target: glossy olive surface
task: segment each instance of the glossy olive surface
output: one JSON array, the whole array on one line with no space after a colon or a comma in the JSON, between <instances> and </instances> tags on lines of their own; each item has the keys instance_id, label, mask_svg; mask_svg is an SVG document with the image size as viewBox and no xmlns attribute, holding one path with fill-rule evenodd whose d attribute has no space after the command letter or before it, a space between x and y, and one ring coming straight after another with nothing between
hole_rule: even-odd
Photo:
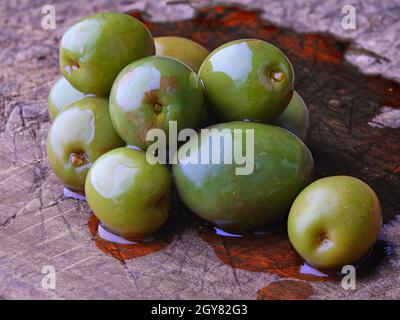
<instances>
[{"instance_id":1,"label":"glossy olive surface","mask_svg":"<svg viewBox=\"0 0 400 320\"><path fill-rule=\"evenodd\" d=\"M233 122L220 124L207 128L212 130L205 136L192 139L181 147L178 152L178 164L173 165L174 180L180 195L185 204L200 217L224 228L236 230L248 230L253 228L262 227L285 217L295 197L311 180L313 172L313 158L306 146L294 135L284 129L272 125L250 122ZM238 175L237 168L245 167L245 164L239 164L235 159L233 150L242 151L242 155L249 154L254 161L254 166L246 165L251 169L247 175ZM247 137L251 136L250 132L254 132L254 143L246 142L245 132L248 132ZM205 158L209 163L201 161L201 155L205 150L210 152ZM232 164L225 162L225 156L232 156ZM224 153L225 147L231 145L235 146ZM221 141L220 146L213 144L212 140ZM214 154L221 164L215 161L211 163ZM244 142L242 148L236 146L240 141ZM217 139L221 133L224 139ZM253 145L254 153L250 152ZM198 160L198 165L193 161Z\"/></svg>"},{"instance_id":2,"label":"glossy olive surface","mask_svg":"<svg viewBox=\"0 0 400 320\"><path fill-rule=\"evenodd\" d=\"M197 73L202 63L210 52L208 50L198 43L186 38L170 36L165 37L158 37L154 38L154 40L156 51L156 55L162 55L171 57L175 58L189 66L193 71Z\"/></svg>"},{"instance_id":3,"label":"glossy olive surface","mask_svg":"<svg viewBox=\"0 0 400 320\"><path fill-rule=\"evenodd\" d=\"M286 108L290 101L293 93L293 72L292 67L288 59L278 48L271 44L258 39L246 39L229 42L219 47L210 54L203 63L198 73L204 83L206 91L206 100L216 115L223 121L244 120L244 119L264 121L270 120L278 115Z\"/></svg>"},{"instance_id":4,"label":"glossy olive surface","mask_svg":"<svg viewBox=\"0 0 400 320\"><path fill-rule=\"evenodd\" d=\"M83 99L73 103L62 110L55 119L48 133L47 146L47 154L49 162L55 173L62 182L68 187L77 191L83 191L86 175L93 162L101 155L106 152L113 149L125 145L124 141L120 138L114 129L109 115L108 104L108 100L103 98L95 97L87 97Z\"/></svg>"},{"instance_id":5,"label":"glossy olive surface","mask_svg":"<svg viewBox=\"0 0 400 320\"><path fill-rule=\"evenodd\" d=\"M170 173L165 165L158 164L152 165L147 161L145 152L124 147L113 150L100 157L89 171L85 186L85 191L88 203L105 228L127 239L140 239L150 235L160 228L167 219L171 205L170 193L172 184Z\"/></svg>"},{"instance_id":6,"label":"glossy olive surface","mask_svg":"<svg viewBox=\"0 0 400 320\"><path fill-rule=\"evenodd\" d=\"M148 29L138 20L126 14L116 13L102 13L86 17L78 22L67 30L61 39L59 59L61 72L76 89L86 94L94 94L100 96L108 96L114 80L120 71L128 64L138 59L148 56L153 55L155 51L154 42Z\"/></svg>"},{"instance_id":7,"label":"glossy olive surface","mask_svg":"<svg viewBox=\"0 0 400 320\"><path fill-rule=\"evenodd\" d=\"M146 140L147 131L157 128L163 130L167 135L168 143L169 121L176 121L178 130L197 127L204 118L205 112L203 93L203 87L197 75L184 64L173 58L162 56L152 56L134 62L123 69L115 81L110 96L110 114L115 128L119 134L128 144L137 146L145 149L154 142Z\"/></svg>"},{"instance_id":8,"label":"glossy olive surface","mask_svg":"<svg viewBox=\"0 0 400 320\"><path fill-rule=\"evenodd\" d=\"M373 245L377 239L381 229L382 221L380 203L374 191L366 184L357 178L346 176L332 176L315 181L307 187L298 195L291 208L288 220L288 232L290 241L298 253L311 265L323 269L333 269L355 262L363 257Z\"/></svg>"},{"instance_id":9,"label":"glossy olive surface","mask_svg":"<svg viewBox=\"0 0 400 320\"><path fill-rule=\"evenodd\" d=\"M58 113L65 107L74 102L83 98L85 95L74 88L64 77L60 77L54 84L50 91L48 99L48 112L51 120L53 121Z\"/></svg>"},{"instance_id":10,"label":"glossy olive surface","mask_svg":"<svg viewBox=\"0 0 400 320\"><path fill-rule=\"evenodd\" d=\"M300 95L295 91L289 104L285 110L277 117L272 120L271 123L279 126L284 128L298 136L302 141L305 141L310 124L309 121L309 113L306 105Z\"/></svg>"}]
</instances>

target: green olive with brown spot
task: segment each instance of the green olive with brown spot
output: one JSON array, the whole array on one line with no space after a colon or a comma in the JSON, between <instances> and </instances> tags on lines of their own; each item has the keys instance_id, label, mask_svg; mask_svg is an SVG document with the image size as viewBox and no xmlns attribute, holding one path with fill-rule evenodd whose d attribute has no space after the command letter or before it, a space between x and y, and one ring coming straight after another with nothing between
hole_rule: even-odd
<instances>
[{"instance_id":1,"label":"green olive with brown spot","mask_svg":"<svg viewBox=\"0 0 400 320\"><path fill-rule=\"evenodd\" d=\"M112 149L125 145L124 141L120 138L114 129L109 114L109 104L107 99L98 97L87 97L69 105L58 114L51 126L48 133L47 144L47 154L50 165L59 179L63 182L65 186L75 191L82 192L84 188L85 179L88 171L94 161L101 155Z\"/></svg>"}]
</instances>

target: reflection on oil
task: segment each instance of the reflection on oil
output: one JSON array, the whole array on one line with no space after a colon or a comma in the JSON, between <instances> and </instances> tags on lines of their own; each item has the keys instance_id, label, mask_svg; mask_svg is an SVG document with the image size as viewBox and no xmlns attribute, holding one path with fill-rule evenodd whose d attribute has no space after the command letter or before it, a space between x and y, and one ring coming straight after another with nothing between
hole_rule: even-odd
<instances>
[{"instance_id":1,"label":"reflection on oil","mask_svg":"<svg viewBox=\"0 0 400 320\"><path fill-rule=\"evenodd\" d=\"M107 227L100 222L98 226L98 236L102 239L118 244L128 244L137 245L143 243L147 243L155 240L155 236L153 235L144 238L139 241L135 241L127 239L118 234L115 233L107 229Z\"/></svg>"},{"instance_id":2,"label":"reflection on oil","mask_svg":"<svg viewBox=\"0 0 400 320\"><path fill-rule=\"evenodd\" d=\"M224 230L217 227L213 227L213 228L215 231L217 235L225 237L236 237L240 238L244 236L242 234L238 234L232 233L225 231Z\"/></svg>"},{"instance_id":3,"label":"reflection on oil","mask_svg":"<svg viewBox=\"0 0 400 320\"><path fill-rule=\"evenodd\" d=\"M64 197L69 198L70 198L82 201L86 201L86 198L84 194L76 192L68 188L64 187L63 192Z\"/></svg>"},{"instance_id":4,"label":"reflection on oil","mask_svg":"<svg viewBox=\"0 0 400 320\"><path fill-rule=\"evenodd\" d=\"M305 263L300 266L299 271L300 274L316 276L317 277L328 277L328 275L307 264L308 263Z\"/></svg>"},{"instance_id":5,"label":"reflection on oil","mask_svg":"<svg viewBox=\"0 0 400 320\"><path fill-rule=\"evenodd\" d=\"M102 223L99 223L98 228L98 236L102 239L119 244L137 244L137 242L130 241L120 236L109 231L105 228L103 227Z\"/></svg>"}]
</instances>

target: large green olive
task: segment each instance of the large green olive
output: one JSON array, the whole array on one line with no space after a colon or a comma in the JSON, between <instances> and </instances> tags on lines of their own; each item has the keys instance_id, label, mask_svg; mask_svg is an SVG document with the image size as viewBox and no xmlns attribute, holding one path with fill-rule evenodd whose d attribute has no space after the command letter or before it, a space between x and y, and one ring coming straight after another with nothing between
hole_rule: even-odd
<instances>
[{"instance_id":1,"label":"large green olive","mask_svg":"<svg viewBox=\"0 0 400 320\"><path fill-rule=\"evenodd\" d=\"M116 13L100 13L85 18L81 20L66 31L61 40L59 60L61 72L76 89L86 94L94 94L100 96L108 96L114 80L120 71L128 64L138 59L148 56L153 55L155 51L154 42L148 29L138 20L126 14Z\"/></svg>"},{"instance_id":2,"label":"large green olive","mask_svg":"<svg viewBox=\"0 0 400 320\"><path fill-rule=\"evenodd\" d=\"M202 218L229 230L246 230L265 226L282 218L287 214L294 199L301 190L310 182L313 172L313 158L306 146L294 135L284 129L275 126L251 122L233 122L210 126L207 134L193 138L179 149L176 158L178 163L172 166L175 181L179 194L186 205L195 213ZM238 164L236 160L229 164L224 159L234 158L239 150L244 157L247 152L250 165ZM241 167L253 168L244 174L237 171ZM254 143L246 142L246 135L251 138L251 131L254 135ZM220 146L214 145L211 141L221 141ZM242 148L238 145L240 141L244 142ZM200 161L202 156L209 162ZM239 146L229 149L229 145ZM252 158L254 165L250 167ZM254 154L250 151L253 146ZM214 156L216 161L211 163ZM219 158L220 164L216 163Z\"/></svg>"},{"instance_id":3,"label":"large green olive","mask_svg":"<svg viewBox=\"0 0 400 320\"><path fill-rule=\"evenodd\" d=\"M165 165L158 164L152 165L148 163L145 152L124 147L113 150L105 154L96 160L89 172L86 180L85 189L88 204L106 229L129 240L138 240L150 235L160 228L167 219L171 205L170 193L172 184L170 173Z\"/></svg>"},{"instance_id":4,"label":"large green olive","mask_svg":"<svg viewBox=\"0 0 400 320\"><path fill-rule=\"evenodd\" d=\"M286 108L290 101L293 93L293 72L292 67L288 59L278 48L271 44L258 39L246 39L229 42L217 48L204 61L199 71L199 75L205 85L206 101L217 117L224 121L242 120L247 119L252 120L267 121L272 119L278 115Z\"/></svg>"},{"instance_id":5,"label":"large green olive","mask_svg":"<svg viewBox=\"0 0 400 320\"><path fill-rule=\"evenodd\" d=\"M60 110L72 103L83 98L84 98L84 94L75 89L64 77L60 77L55 83L51 89L49 94L48 101L48 110L50 118L53 121Z\"/></svg>"},{"instance_id":6,"label":"large green olive","mask_svg":"<svg viewBox=\"0 0 400 320\"><path fill-rule=\"evenodd\" d=\"M78 191L83 191L86 175L93 162L101 155L106 152L113 149L125 145L124 141L117 134L114 129L109 115L108 100L103 98L95 97L88 97L73 103L62 110L55 119L48 133L47 146L47 153L49 162L55 173L64 184L71 189Z\"/></svg>"},{"instance_id":7,"label":"large green olive","mask_svg":"<svg viewBox=\"0 0 400 320\"><path fill-rule=\"evenodd\" d=\"M166 36L168 37L160 37L154 38L154 40L156 51L156 55L163 55L175 58L186 64L188 66L195 72L197 73L202 63L209 53L203 46L189 39L180 37Z\"/></svg>"},{"instance_id":8,"label":"large green olive","mask_svg":"<svg viewBox=\"0 0 400 320\"><path fill-rule=\"evenodd\" d=\"M205 110L203 95L203 87L197 75L184 64L173 58L162 56L153 56L136 61L124 68L115 80L110 97L110 114L115 128L121 137L129 144L145 149L153 142L145 138L150 129L161 129L169 136L169 121L176 121L178 130L197 127L204 118Z\"/></svg>"},{"instance_id":9,"label":"large green olive","mask_svg":"<svg viewBox=\"0 0 400 320\"><path fill-rule=\"evenodd\" d=\"M347 176L332 176L315 181L307 187L298 195L291 208L288 220L288 232L290 241L296 250L309 264L318 268L331 269L341 267L355 262L364 256L376 241L381 229L382 219L379 201L375 193L367 184L356 178Z\"/></svg>"},{"instance_id":10,"label":"large green olive","mask_svg":"<svg viewBox=\"0 0 400 320\"><path fill-rule=\"evenodd\" d=\"M289 104L285 110L277 117L272 120L271 123L279 126L284 128L298 136L302 141L305 141L309 127L309 115L307 107L300 95L295 91Z\"/></svg>"}]
</instances>

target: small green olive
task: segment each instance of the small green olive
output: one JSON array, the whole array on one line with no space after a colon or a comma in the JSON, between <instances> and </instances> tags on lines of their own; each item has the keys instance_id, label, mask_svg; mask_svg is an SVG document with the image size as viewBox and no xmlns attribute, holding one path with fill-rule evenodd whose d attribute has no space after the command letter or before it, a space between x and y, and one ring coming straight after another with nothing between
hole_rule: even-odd
<instances>
[{"instance_id":1,"label":"small green olive","mask_svg":"<svg viewBox=\"0 0 400 320\"><path fill-rule=\"evenodd\" d=\"M373 245L377 239L382 225L382 218L380 204L375 192L366 184L357 178L346 176L332 176L317 180L305 188L296 198L290 210L288 221L288 232L290 241L298 253L312 266L323 269L332 269L341 267L355 262L363 257Z\"/></svg>"},{"instance_id":2,"label":"small green olive","mask_svg":"<svg viewBox=\"0 0 400 320\"><path fill-rule=\"evenodd\" d=\"M88 204L106 229L129 240L138 240L150 235L159 229L168 218L171 205L170 195L172 184L170 173L165 165L158 164L152 165L147 161L145 152L123 147L111 151L103 155L94 163L87 176L85 187L85 192Z\"/></svg>"},{"instance_id":3,"label":"small green olive","mask_svg":"<svg viewBox=\"0 0 400 320\"><path fill-rule=\"evenodd\" d=\"M63 109L56 117L48 133L47 146L47 154L49 162L55 173L58 177L67 187L76 191L83 191L86 175L93 162L101 155L106 152L113 149L125 145L124 141L120 138L114 129L109 115L108 100L103 98L95 97L87 97L71 104Z\"/></svg>"}]
</instances>

